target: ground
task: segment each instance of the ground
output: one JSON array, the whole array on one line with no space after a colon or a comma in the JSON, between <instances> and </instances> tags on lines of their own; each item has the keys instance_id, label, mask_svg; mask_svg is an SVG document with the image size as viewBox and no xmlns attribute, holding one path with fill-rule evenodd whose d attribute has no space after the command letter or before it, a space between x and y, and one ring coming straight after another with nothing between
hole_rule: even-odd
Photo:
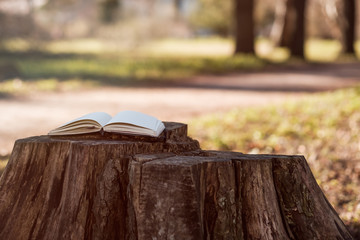
<instances>
[{"instance_id":1,"label":"ground","mask_svg":"<svg viewBox=\"0 0 360 240\"><path fill-rule=\"evenodd\" d=\"M135 110L147 113L166 121L178 121L188 123L192 118L202 115L217 112L224 112L233 108L279 103L292 99L304 97L315 92L335 89L360 84L360 63L345 63L343 64L327 64L278 67L269 67L259 72L251 72L217 76L200 76L168 84L164 83L153 85L142 85L122 87L100 87L68 92L42 93L38 92L19 97L0 96L0 108L3 112L0 116L0 155L8 155L11 151L14 141L17 139L35 135L47 134L48 131L67 121L93 111L102 111L114 114L122 110Z\"/></svg>"}]
</instances>

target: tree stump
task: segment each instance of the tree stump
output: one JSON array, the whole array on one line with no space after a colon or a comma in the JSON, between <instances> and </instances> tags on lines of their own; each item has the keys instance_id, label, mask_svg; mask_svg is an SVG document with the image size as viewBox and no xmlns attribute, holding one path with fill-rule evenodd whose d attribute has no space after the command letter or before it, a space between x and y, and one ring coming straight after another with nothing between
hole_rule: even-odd
<instances>
[{"instance_id":1,"label":"tree stump","mask_svg":"<svg viewBox=\"0 0 360 240\"><path fill-rule=\"evenodd\" d=\"M92 134L77 136L57 137L41 136L28 138L16 141L10 160L0 180L0 239L151 239L320 239L353 239L342 222L319 188L303 156L250 155L233 152L204 151L199 148L198 142L187 137L187 126L179 123L166 123L166 129L159 138L105 134Z\"/></svg>"}]
</instances>

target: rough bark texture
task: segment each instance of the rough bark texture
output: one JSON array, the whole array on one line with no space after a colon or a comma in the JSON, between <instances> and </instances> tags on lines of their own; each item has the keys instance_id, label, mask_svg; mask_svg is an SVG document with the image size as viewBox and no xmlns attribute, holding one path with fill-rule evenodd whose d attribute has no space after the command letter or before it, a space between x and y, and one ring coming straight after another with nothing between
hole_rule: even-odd
<instances>
[{"instance_id":1,"label":"rough bark texture","mask_svg":"<svg viewBox=\"0 0 360 240\"><path fill-rule=\"evenodd\" d=\"M47 136L33 137L17 141L8 165L0 180L0 239L184 239L348 239L352 239L341 220L326 199L316 182L303 156L249 155L233 152L203 151L199 149L198 143L186 136L186 125L167 122L165 133L158 139L141 137L92 135L62 138L51 138Z\"/></svg>"},{"instance_id":2,"label":"rough bark texture","mask_svg":"<svg viewBox=\"0 0 360 240\"><path fill-rule=\"evenodd\" d=\"M240 53L249 53L254 54L254 20L253 18L254 0L234 0L235 12L235 54Z\"/></svg>"}]
</instances>

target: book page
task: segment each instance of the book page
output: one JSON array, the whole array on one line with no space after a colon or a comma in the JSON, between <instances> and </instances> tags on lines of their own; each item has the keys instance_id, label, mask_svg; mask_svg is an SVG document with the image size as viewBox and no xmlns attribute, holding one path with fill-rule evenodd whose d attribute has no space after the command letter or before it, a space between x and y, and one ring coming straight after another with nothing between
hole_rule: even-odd
<instances>
[{"instance_id":1,"label":"book page","mask_svg":"<svg viewBox=\"0 0 360 240\"><path fill-rule=\"evenodd\" d=\"M104 112L92 112L94 113L90 113L83 116L70 121L64 124L57 128L61 128L71 124L77 122L85 120L92 120L98 123L103 127L107 123L109 122L112 117L108 114Z\"/></svg>"},{"instance_id":2,"label":"book page","mask_svg":"<svg viewBox=\"0 0 360 240\"><path fill-rule=\"evenodd\" d=\"M94 124L90 125L84 124L86 125L82 125L70 128L60 129L56 129L49 132L48 135L53 135L51 136L60 135L70 135L83 134L95 132L99 132L100 128L93 125Z\"/></svg>"},{"instance_id":3,"label":"book page","mask_svg":"<svg viewBox=\"0 0 360 240\"><path fill-rule=\"evenodd\" d=\"M115 115L106 125L114 124L119 123L129 124L138 126L156 131L157 130L158 122L162 122L156 118L146 114L134 111L122 111Z\"/></svg>"}]
</instances>

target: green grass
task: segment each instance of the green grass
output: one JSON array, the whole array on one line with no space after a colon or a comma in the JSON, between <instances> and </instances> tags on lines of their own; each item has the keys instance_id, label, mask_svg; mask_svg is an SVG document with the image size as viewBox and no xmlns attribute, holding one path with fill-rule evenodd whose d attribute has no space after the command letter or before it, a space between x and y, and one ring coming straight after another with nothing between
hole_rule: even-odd
<instances>
[{"instance_id":1,"label":"green grass","mask_svg":"<svg viewBox=\"0 0 360 240\"><path fill-rule=\"evenodd\" d=\"M31 59L23 60L16 60L20 70L26 77L30 78L49 77L54 75L63 78L67 78L75 76L82 76L85 78L99 78L104 77L108 78L127 79L139 80L148 79L159 79L157 80L180 78L188 77L200 73L223 73L240 69L248 69L262 67L262 61L250 55L244 55L233 57L205 58L196 57L190 58L162 58L158 57L154 58L149 57L135 58L128 57L126 58L120 58L116 56L107 56L109 57L98 56L83 58L78 58L38 59L36 62Z\"/></svg>"},{"instance_id":2,"label":"green grass","mask_svg":"<svg viewBox=\"0 0 360 240\"><path fill-rule=\"evenodd\" d=\"M12 91L18 92L16 88L11 86L12 83L19 83L19 81L13 79L21 79L22 85L22 89L42 90L41 87L45 84L52 84L52 89L70 89L72 84L77 81L82 81L98 85L103 85L118 86L131 84L148 81L170 81L189 78L195 75L202 74L223 74L240 70L259 69L263 67L265 63L258 58L252 55L227 56L211 57L175 57L169 56L165 57L133 56L124 56L111 54L95 55L91 55L65 54L61 55L45 54L28 54L23 56L18 54L14 56L6 56L0 57L0 70L5 69L4 74L9 68L12 72L8 73L8 80L0 84L0 93L12 94ZM46 90L51 89L49 86Z\"/></svg>"},{"instance_id":3,"label":"green grass","mask_svg":"<svg viewBox=\"0 0 360 240\"><path fill-rule=\"evenodd\" d=\"M0 68L5 76L0 73L0 78L10 80L14 76L18 76L26 82L45 79L70 80L76 79L96 81L101 84L119 85L142 81L168 81L187 78L199 74L220 74L242 70L259 69L264 66L265 62L252 55L231 56L233 45L229 39L205 39L183 40L168 39L144 44L137 48L128 47L112 42L107 42L91 39L52 42L36 48L43 51L30 51L29 44L18 38L3 44L4 54L0 54Z\"/></svg>"},{"instance_id":4,"label":"green grass","mask_svg":"<svg viewBox=\"0 0 360 240\"><path fill-rule=\"evenodd\" d=\"M360 124L360 87L356 87L333 92L313 94L301 100L290 102L282 105L262 107L236 109L227 113L207 116L189 123L189 134L200 142L202 149L233 150L247 153L284 154L297 154L304 155L308 161L318 182L342 218L347 222L356 222L360 220L360 200L359 196L360 174L360 144L359 140Z\"/></svg>"},{"instance_id":5,"label":"green grass","mask_svg":"<svg viewBox=\"0 0 360 240\"><path fill-rule=\"evenodd\" d=\"M36 91L53 91L74 89L80 86L82 81L87 86L109 85L116 86L132 84L147 81L170 81L182 79L187 79L200 74L223 74L240 71L259 70L270 63L294 64L294 61L289 61L289 51L283 48L274 48L267 39L259 39L256 43L256 50L259 58L252 55L243 55L233 56L232 53L234 48L232 39L212 38L208 39L169 39L153 42L144 43L135 48L122 43L109 42L92 39L81 39L70 41L56 41L37 46L38 51L32 51L30 43L20 39L15 39L3 43L0 58L0 95L26 94L27 90ZM328 40L319 40L313 39L306 42L306 51L308 60L315 62L336 60L340 50L339 42ZM356 44L359 49L360 44ZM19 84L21 79L21 89Z\"/></svg>"},{"instance_id":6,"label":"green grass","mask_svg":"<svg viewBox=\"0 0 360 240\"><path fill-rule=\"evenodd\" d=\"M16 79L6 80L0 83L0 96L22 96L30 93L43 92L41 93L50 92L73 91L73 90L91 88L98 85L95 81L86 81L78 79L67 80L63 81L57 81L59 80L54 78L44 79L38 79L35 81L31 81L27 82L22 80L18 78L14 78Z\"/></svg>"}]
</instances>

